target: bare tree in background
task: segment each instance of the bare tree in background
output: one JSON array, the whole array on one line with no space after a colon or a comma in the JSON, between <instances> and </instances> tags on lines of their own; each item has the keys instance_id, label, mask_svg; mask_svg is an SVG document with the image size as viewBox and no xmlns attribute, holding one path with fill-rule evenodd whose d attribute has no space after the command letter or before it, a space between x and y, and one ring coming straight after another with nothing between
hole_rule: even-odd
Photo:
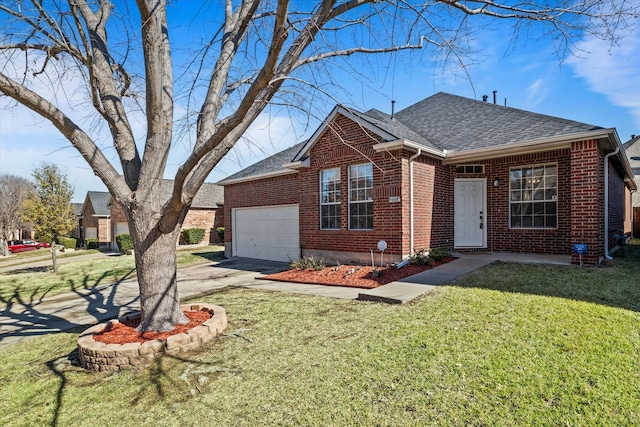
<instances>
[{"instance_id":1,"label":"bare tree in background","mask_svg":"<svg viewBox=\"0 0 640 427\"><path fill-rule=\"evenodd\" d=\"M268 105L291 105L299 95L328 82L321 76L341 58L415 49L432 49L465 64L462 56L469 47L466 39L476 30L490 24L512 25L515 38L526 33L528 24L544 27L562 57L571 49L571 42L587 34L615 42L637 12L637 6L623 0L550 0L545 2L432 0L423 2L358 0L336 1L251 1L201 2L198 18L210 22L211 34L192 34L183 46L171 45L167 14L195 6L193 2L136 0L136 11L130 2L98 0L3 1L0 5L2 34L0 40L0 92L48 120L70 141L105 184L117 203L124 207L134 244L142 311L141 330L168 330L187 320L179 308L176 277L175 245L181 224L198 189L215 166ZM194 117L191 148L175 174L173 192L169 200L161 199L160 184L174 138L175 106L184 107L187 98L190 117ZM37 90L37 83L53 85L74 75L81 76L95 121L83 126L61 107L62 95L72 100L77 92L48 96ZM92 128L101 121L107 125L120 165L111 164ZM146 136L135 136L132 123L139 100L146 120ZM180 85L172 70L179 65L192 84ZM202 38L202 46L194 46Z\"/></svg>"},{"instance_id":2,"label":"bare tree in background","mask_svg":"<svg viewBox=\"0 0 640 427\"><path fill-rule=\"evenodd\" d=\"M21 217L21 212L24 201L35 192L35 187L33 183L24 178L8 174L0 175L0 255L4 256L7 255L7 241L10 239L17 239L21 237L13 234L29 225Z\"/></svg>"}]
</instances>

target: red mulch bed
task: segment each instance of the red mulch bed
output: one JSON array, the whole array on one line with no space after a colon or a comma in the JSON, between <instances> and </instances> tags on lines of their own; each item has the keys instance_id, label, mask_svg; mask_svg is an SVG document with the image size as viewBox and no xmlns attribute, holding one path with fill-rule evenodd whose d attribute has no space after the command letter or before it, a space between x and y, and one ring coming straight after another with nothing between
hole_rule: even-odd
<instances>
[{"instance_id":1,"label":"red mulch bed","mask_svg":"<svg viewBox=\"0 0 640 427\"><path fill-rule=\"evenodd\" d=\"M140 318L129 319L123 322L113 324L102 332L93 334L93 340L107 344L122 344L138 342L143 343L147 341L159 339L166 340L169 336L185 332L203 323L211 318L213 314L208 309L204 309L197 311L183 311L191 323L181 325L177 325L174 330L166 332L146 332L142 333L134 330L139 324Z\"/></svg>"},{"instance_id":2,"label":"red mulch bed","mask_svg":"<svg viewBox=\"0 0 640 427\"><path fill-rule=\"evenodd\" d=\"M382 274L376 275L372 274L373 267L369 266L342 265L335 267L328 267L318 271L310 269L306 270L294 269L260 277L262 279L287 282L343 286L370 289L423 272L424 271L433 268L451 261L456 258L450 257L438 262L434 262L432 266L416 265L411 264L398 269L394 267L376 268Z\"/></svg>"}]
</instances>

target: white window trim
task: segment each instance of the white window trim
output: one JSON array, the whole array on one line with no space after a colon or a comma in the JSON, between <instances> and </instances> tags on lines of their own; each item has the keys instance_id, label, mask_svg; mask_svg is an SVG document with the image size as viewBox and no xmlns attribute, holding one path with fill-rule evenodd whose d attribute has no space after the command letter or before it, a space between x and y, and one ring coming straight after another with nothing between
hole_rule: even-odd
<instances>
[{"instance_id":1,"label":"white window trim","mask_svg":"<svg viewBox=\"0 0 640 427\"><path fill-rule=\"evenodd\" d=\"M351 198L352 191L351 184L351 171L353 167L363 166L367 166L367 165L371 167L371 179L372 183L371 190L373 190L373 165L370 163L362 163L348 166L348 229L355 231L370 231L374 229L373 224L373 220L374 216L372 213L372 224L371 228L351 228L351 210L352 204L367 203L373 204L373 198L368 200L358 201L352 201Z\"/></svg>"},{"instance_id":2,"label":"white window trim","mask_svg":"<svg viewBox=\"0 0 640 427\"><path fill-rule=\"evenodd\" d=\"M320 175L319 210L319 226L320 230L341 230L341 224L338 224L338 228L324 228L322 224L323 220L322 211L323 206L333 205L337 205L341 211L342 195L342 185L340 191L340 201L336 202L323 202L323 173L330 171L337 171L338 177L338 181L341 185L341 172L339 167L336 168L332 168L326 169L320 171ZM340 223L341 221L341 214L340 216Z\"/></svg>"}]
</instances>

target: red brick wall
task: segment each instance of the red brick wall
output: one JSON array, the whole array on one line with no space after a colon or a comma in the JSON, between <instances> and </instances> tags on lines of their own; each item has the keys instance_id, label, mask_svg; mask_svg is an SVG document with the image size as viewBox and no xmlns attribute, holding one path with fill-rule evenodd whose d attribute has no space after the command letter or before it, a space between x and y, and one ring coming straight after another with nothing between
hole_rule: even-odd
<instances>
[{"instance_id":1,"label":"red brick wall","mask_svg":"<svg viewBox=\"0 0 640 427\"><path fill-rule=\"evenodd\" d=\"M205 230L205 234L203 242L212 243L221 243L216 230L217 227L223 226L224 222L224 212L223 208L191 208L187 213L182 225L181 229L200 228ZM179 239L179 244L185 244L182 234Z\"/></svg>"},{"instance_id":2,"label":"red brick wall","mask_svg":"<svg viewBox=\"0 0 640 427\"><path fill-rule=\"evenodd\" d=\"M257 206L272 206L298 203L298 174L292 174L248 182L228 185L224 186L224 212L225 242L229 244L232 240L232 217L231 212L233 208Z\"/></svg>"},{"instance_id":3,"label":"red brick wall","mask_svg":"<svg viewBox=\"0 0 640 427\"><path fill-rule=\"evenodd\" d=\"M608 212L609 216L608 223L608 241L610 250L614 249L619 243L618 237L625 229L625 214L629 209L628 199L626 199L626 188L624 182L611 162L609 160L608 181Z\"/></svg>"},{"instance_id":4,"label":"red brick wall","mask_svg":"<svg viewBox=\"0 0 640 427\"><path fill-rule=\"evenodd\" d=\"M570 238L571 232L571 184L570 180L571 160L569 149L548 152L506 157L494 160L490 162L486 171L487 178L488 244L490 250L521 253L543 253L561 255L569 255L572 250ZM558 172L557 217L558 224L556 229L509 229L509 208L510 167L529 166L549 163L557 164ZM500 186L496 188L492 185L495 178L500 178Z\"/></svg>"},{"instance_id":5,"label":"red brick wall","mask_svg":"<svg viewBox=\"0 0 640 427\"><path fill-rule=\"evenodd\" d=\"M399 256L403 253L408 253L408 232L407 207L403 207L403 202L408 203L408 191L402 184L408 177L407 160L400 158L400 152L376 153L370 146L381 141L379 137L372 134L353 121L339 115L317 140L311 151L311 166L299 172L300 194L300 242L302 250L336 251L361 254L361 258L367 258L372 250L377 253L377 245L380 240L385 240L387 244L386 254ZM374 222L372 230L349 230L348 175L349 166L365 163L373 163L373 186ZM341 230L320 230L319 206L320 190L320 171L332 168L340 168L341 182ZM401 202L390 202L389 197L401 197Z\"/></svg>"},{"instance_id":6,"label":"red brick wall","mask_svg":"<svg viewBox=\"0 0 640 427\"><path fill-rule=\"evenodd\" d=\"M603 216L604 202L604 180L602 164L602 154L597 145L597 141L591 140L572 143L571 152L571 237L571 243L585 243L588 247L588 253L582 256L583 263L594 264L598 263L604 252L603 235L604 220ZM572 254L572 262L579 263L579 255Z\"/></svg>"}]
</instances>

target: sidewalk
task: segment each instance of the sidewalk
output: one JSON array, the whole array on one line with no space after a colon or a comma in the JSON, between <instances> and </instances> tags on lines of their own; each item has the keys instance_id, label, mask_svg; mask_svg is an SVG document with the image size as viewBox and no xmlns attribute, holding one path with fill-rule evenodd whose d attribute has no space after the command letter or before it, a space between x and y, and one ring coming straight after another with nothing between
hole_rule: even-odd
<instances>
[{"instance_id":1,"label":"sidewalk","mask_svg":"<svg viewBox=\"0 0 640 427\"><path fill-rule=\"evenodd\" d=\"M449 263L413 276L370 290L356 288L276 282L256 278L289 268L286 263L236 258L186 268L178 269L178 292L181 300L205 294L229 286L339 298L398 303L404 303L426 293L443 284L497 260L520 262L559 263L570 263L570 257L552 257L525 255L488 253L475 255L465 255ZM139 292L136 278L94 288L84 288L42 300L24 301L4 307L0 312L0 347L9 345L38 336L90 325L139 310Z\"/></svg>"}]
</instances>

